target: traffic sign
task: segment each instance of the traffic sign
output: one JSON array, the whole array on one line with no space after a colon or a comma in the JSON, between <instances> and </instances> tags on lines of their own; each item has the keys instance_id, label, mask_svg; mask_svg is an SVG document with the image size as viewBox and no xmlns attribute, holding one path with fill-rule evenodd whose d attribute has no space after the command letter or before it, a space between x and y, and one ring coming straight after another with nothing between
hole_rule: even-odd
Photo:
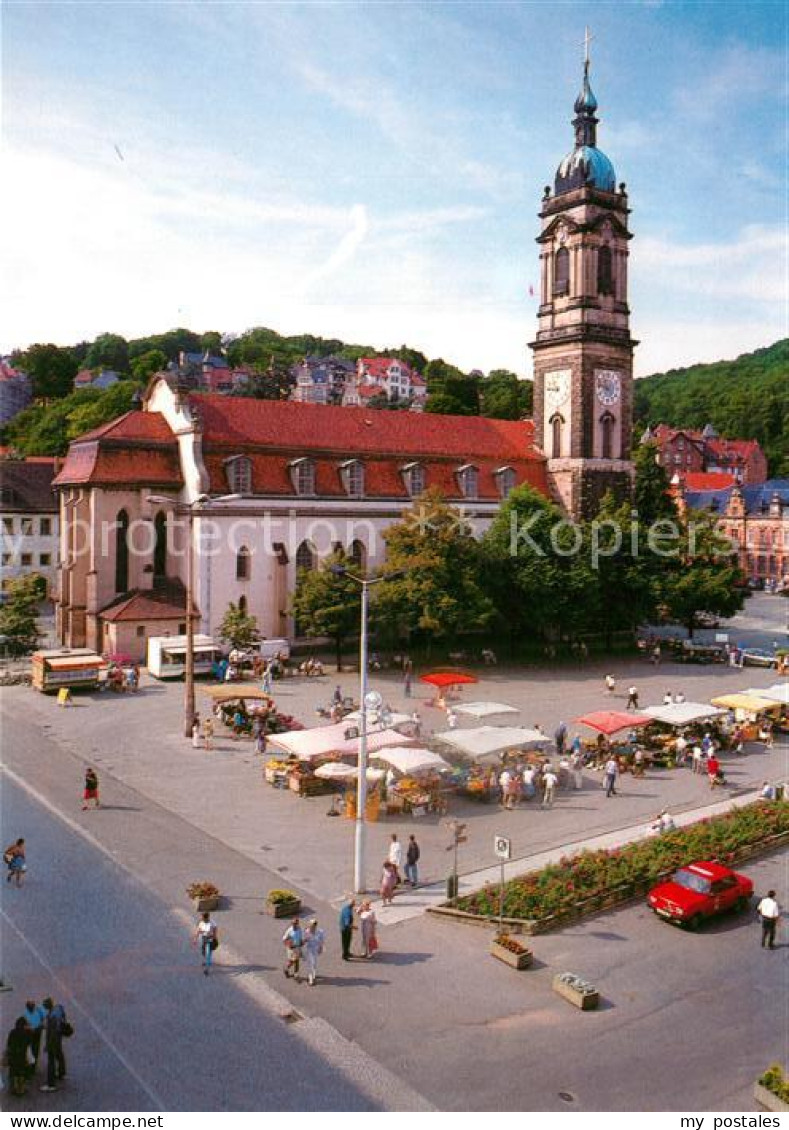
<instances>
[{"instance_id":1,"label":"traffic sign","mask_svg":"<svg viewBox=\"0 0 789 1130\"><path fill-rule=\"evenodd\" d=\"M494 835L494 852L497 857L503 861L507 861L511 859L511 840L507 837L499 835Z\"/></svg>"}]
</instances>

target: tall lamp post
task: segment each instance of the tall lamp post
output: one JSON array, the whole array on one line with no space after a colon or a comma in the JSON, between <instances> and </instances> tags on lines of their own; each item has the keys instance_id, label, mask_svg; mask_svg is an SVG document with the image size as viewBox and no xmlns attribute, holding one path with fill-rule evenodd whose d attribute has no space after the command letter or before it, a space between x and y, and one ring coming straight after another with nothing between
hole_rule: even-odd
<instances>
[{"instance_id":1,"label":"tall lamp post","mask_svg":"<svg viewBox=\"0 0 789 1130\"><path fill-rule=\"evenodd\" d=\"M240 498L241 494L230 494L211 499L207 494L201 494L195 498L191 504L176 505L173 509L177 515L186 515L187 519L186 635L184 713L184 737L191 737L195 714L194 649L194 620L193 615L194 593L194 518L207 501L222 502L234 501ZM162 496L148 496L148 503L172 505L173 500Z\"/></svg>"},{"instance_id":2,"label":"tall lamp post","mask_svg":"<svg viewBox=\"0 0 789 1130\"><path fill-rule=\"evenodd\" d=\"M352 574L341 564L330 565L330 571L338 576L347 577L361 587L360 668L360 722L354 850L354 892L361 894L366 891L365 874L366 819L367 786L367 724L368 702L368 632L369 588L386 580L396 579L404 575L404 570L394 571L386 575L367 579Z\"/></svg>"}]
</instances>

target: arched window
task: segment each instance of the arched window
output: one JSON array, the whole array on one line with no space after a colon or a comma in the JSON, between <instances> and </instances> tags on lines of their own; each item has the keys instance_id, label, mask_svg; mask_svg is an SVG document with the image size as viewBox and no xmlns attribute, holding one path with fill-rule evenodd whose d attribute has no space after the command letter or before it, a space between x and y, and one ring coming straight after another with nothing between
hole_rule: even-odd
<instances>
[{"instance_id":1,"label":"arched window","mask_svg":"<svg viewBox=\"0 0 789 1130\"><path fill-rule=\"evenodd\" d=\"M356 539L351 544L349 550L348 557L357 571L364 573L366 569L367 555L367 551L365 546L360 540Z\"/></svg>"},{"instance_id":2,"label":"arched window","mask_svg":"<svg viewBox=\"0 0 789 1130\"><path fill-rule=\"evenodd\" d=\"M551 457L557 459L561 457L562 453L562 429L564 421L561 415L555 414L551 419Z\"/></svg>"},{"instance_id":3,"label":"arched window","mask_svg":"<svg viewBox=\"0 0 789 1130\"><path fill-rule=\"evenodd\" d=\"M167 550L167 529L166 514L161 511L156 514L154 524L155 536L153 566L154 572L154 578L164 578L166 574Z\"/></svg>"},{"instance_id":4,"label":"arched window","mask_svg":"<svg viewBox=\"0 0 789 1130\"><path fill-rule=\"evenodd\" d=\"M341 466L341 472L344 486L347 493L350 497L362 497L364 493L364 467L361 461L353 459L348 461Z\"/></svg>"},{"instance_id":5,"label":"arched window","mask_svg":"<svg viewBox=\"0 0 789 1130\"><path fill-rule=\"evenodd\" d=\"M250 551L246 546L242 546L238 551L236 558L236 580L249 580L251 571L251 556Z\"/></svg>"},{"instance_id":6,"label":"arched window","mask_svg":"<svg viewBox=\"0 0 789 1130\"><path fill-rule=\"evenodd\" d=\"M246 595L242 594L239 598L237 607L240 614L245 616L247 613L247 608L248 608Z\"/></svg>"},{"instance_id":7,"label":"arched window","mask_svg":"<svg viewBox=\"0 0 789 1130\"><path fill-rule=\"evenodd\" d=\"M598 248L597 273L597 290L599 295L610 295L614 293L613 280L613 276L612 255L610 247L604 244Z\"/></svg>"},{"instance_id":8,"label":"arched window","mask_svg":"<svg viewBox=\"0 0 789 1130\"><path fill-rule=\"evenodd\" d=\"M315 463L306 456L293 461L290 465L292 482L297 495L314 495L316 483L315 474Z\"/></svg>"},{"instance_id":9,"label":"arched window","mask_svg":"<svg viewBox=\"0 0 789 1130\"><path fill-rule=\"evenodd\" d=\"M297 571L302 570L311 571L316 568L317 556L315 549L309 541L305 540L299 546L296 553L295 562Z\"/></svg>"},{"instance_id":10,"label":"arched window","mask_svg":"<svg viewBox=\"0 0 789 1130\"><path fill-rule=\"evenodd\" d=\"M115 571L115 592L127 592L129 585L129 555L128 538L129 518L126 510L120 510L116 517Z\"/></svg>"},{"instance_id":11,"label":"arched window","mask_svg":"<svg viewBox=\"0 0 789 1130\"><path fill-rule=\"evenodd\" d=\"M233 493L250 494L252 489L252 460L245 456L235 456L227 461L227 476L229 489Z\"/></svg>"},{"instance_id":12,"label":"arched window","mask_svg":"<svg viewBox=\"0 0 789 1130\"><path fill-rule=\"evenodd\" d=\"M517 477L515 470L510 467L503 467L495 472L499 493L502 498L506 498L516 485Z\"/></svg>"},{"instance_id":13,"label":"arched window","mask_svg":"<svg viewBox=\"0 0 789 1130\"><path fill-rule=\"evenodd\" d=\"M554 268L554 274L553 295L558 296L569 295L570 270L570 258L568 248L562 247L555 253Z\"/></svg>"},{"instance_id":14,"label":"arched window","mask_svg":"<svg viewBox=\"0 0 789 1130\"><path fill-rule=\"evenodd\" d=\"M426 484L425 468L420 463L411 463L402 468L407 491L410 496L415 497L420 495L424 492Z\"/></svg>"},{"instance_id":15,"label":"arched window","mask_svg":"<svg viewBox=\"0 0 789 1130\"><path fill-rule=\"evenodd\" d=\"M607 459L613 458L613 446L614 418L610 413L606 413L600 418L601 436L601 454L602 458Z\"/></svg>"},{"instance_id":16,"label":"arched window","mask_svg":"<svg viewBox=\"0 0 789 1130\"><path fill-rule=\"evenodd\" d=\"M465 465L457 470L458 480L461 492L465 498L474 499L478 498L478 481L479 475L477 467L470 465Z\"/></svg>"}]
</instances>

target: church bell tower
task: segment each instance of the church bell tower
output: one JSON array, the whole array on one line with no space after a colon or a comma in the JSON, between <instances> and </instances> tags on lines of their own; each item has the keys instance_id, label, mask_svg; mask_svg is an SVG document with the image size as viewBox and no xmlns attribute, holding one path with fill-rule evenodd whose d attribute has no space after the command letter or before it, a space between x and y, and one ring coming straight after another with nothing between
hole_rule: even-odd
<instances>
[{"instance_id":1,"label":"church bell tower","mask_svg":"<svg viewBox=\"0 0 789 1130\"><path fill-rule=\"evenodd\" d=\"M627 294L628 226L628 202L624 183L617 186L612 162L596 145L597 102L589 84L588 37L582 89L574 105L575 148L560 164L555 177L553 193L547 186L542 200L540 245L541 297L534 350L534 396L535 440L548 457L548 478L555 498L572 517L592 517L608 489L623 499L631 491L632 374L634 341L630 336Z\"/></svg>"}]
</instances>

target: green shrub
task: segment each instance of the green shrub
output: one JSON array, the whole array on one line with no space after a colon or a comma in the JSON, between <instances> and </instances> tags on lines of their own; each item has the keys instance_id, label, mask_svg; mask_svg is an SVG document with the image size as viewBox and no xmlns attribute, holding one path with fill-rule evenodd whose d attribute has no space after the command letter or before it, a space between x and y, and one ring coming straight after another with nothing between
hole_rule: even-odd
<instances>
[{"instance_id":1,"label":"green shrub","mask_svg":"<svg viewBox=\"0 0 789 1130\"><path fill-rule=\"evenodd\" d=\"M784 1102L789 1103L789 1081L785 1076L783 1068L779 1064L774 1063L765 1071L758 1081L764 1087Z\"/></svg>"}]
</instances>

